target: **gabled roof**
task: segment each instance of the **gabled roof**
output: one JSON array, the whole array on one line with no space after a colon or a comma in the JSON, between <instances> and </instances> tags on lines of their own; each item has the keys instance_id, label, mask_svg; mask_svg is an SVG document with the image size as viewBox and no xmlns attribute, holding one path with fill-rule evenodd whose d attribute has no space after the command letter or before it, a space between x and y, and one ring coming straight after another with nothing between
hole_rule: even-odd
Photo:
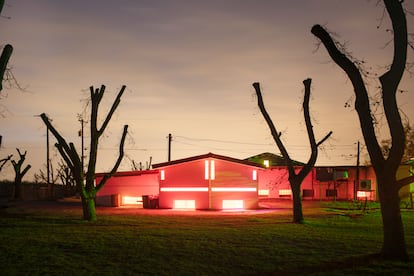
<instances>
[{"instance_id":1,"label":"gabled roof","mask_svg":"<svg viewBox=\"0 0 414 276\"><path fill-rule=\"evenodd\" d=\"M286 161L282 156L267 152L246 158L245 160L256 163L263 164L264 159L265 160L269 160L270 162L270 166L287 166L287 162ZM299 161L293 160L292 161L294 166L304 166L305 164Z\"/></svg>"},{"instance_id":2,"label":"gabled roof","mask_svg":"<svg viewBox=\"0 0 414 276\"><path fill-rule=\"evenodd\" d=\"M195 156L187 158L172 161L161 163L151 165L154 169L162 167L189 162L197 160L209 158L213 158L227 161L235 163L243 164L244 165L258 167L263 168L265 167L261 164L245 160L238 159L226 156L214 154L215 153L207 153L207 154Z\"/></svg>"}]
</instances>

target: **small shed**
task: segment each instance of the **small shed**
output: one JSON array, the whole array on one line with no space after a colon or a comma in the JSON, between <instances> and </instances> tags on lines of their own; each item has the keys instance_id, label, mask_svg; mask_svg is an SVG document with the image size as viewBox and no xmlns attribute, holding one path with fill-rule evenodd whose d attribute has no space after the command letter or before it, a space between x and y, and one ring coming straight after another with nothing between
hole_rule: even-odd
<instances>
[{"instance_id":1,"label":"small shed","mask_svg":"<svg viewBox=\"0 0 414 276\"><path fill-rule=\"evenodd\" d=\"M154 168L159 170L159 208L187 209L254 209L258 207L258 180L259 170L264 170L262 165L248 161L210 153L192 157L153 165Z\"/></svg>"},{"instance_id":2,"label":"small shed","mask_svg":"<svg viewBox=\"0 0 414 276\"><path fill-rule=\"evenodd\" d=\"M115 175L110 178L101 190L97 193L96 200L96 205L106 206L110 206L133 205L142 206L143 202L142 196L154 196L158 195L159 188L158 179L159 179L157 170L144 170L140 171L116 172ZM104 177L104 173L97 173L95 177L97 183Z\"/></svg>"}]
</instances>

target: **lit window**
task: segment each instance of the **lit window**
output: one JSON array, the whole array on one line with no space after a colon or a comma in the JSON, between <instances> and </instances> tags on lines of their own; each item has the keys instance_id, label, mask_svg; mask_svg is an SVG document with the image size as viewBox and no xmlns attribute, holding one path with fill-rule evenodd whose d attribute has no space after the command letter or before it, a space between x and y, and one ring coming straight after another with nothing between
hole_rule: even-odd
<instances>
[{"instance_id":1,"label":"lit window","mask_svg":"<svg viewBox=\"0 0 414 276\"><path fill-rule=\"evenodd\" d=\"M357 197L360 198L365 198L369 197L370 193L371 192L365 191L357 191Z\"/></svg>"},{"instance_id":2,"label":"lit window","mask_svg":"<svg viewBox=\"0 0 414 276\"><path fill-rule=\"evenodd\" d=\"M253 170L252 174L252 178L254 181L257 180L257 170Z\"/></svg>"},{"instance_id":3,"label":"lit window","mask_svg":"<svg viewBox=\"0 0 414 276\"><path fill-rule=\"evenodd\" d=\"M263 162L264 166L268 168L270 165L270 161L268 160L264 160Z\"/></svg>"},{"instance_id":4,"label":"lit window","mask_svg":"<svg viewBox=\"0 0 414 276\"><path fill-rule=\"evenodd\" d=\"M258 194L260 196L268 196L269 194L269 190L267 189L259 189Z\"/></svg>"},{"instance_id":5,"label":"lit window","mask_svg":"<svg viewBox=\"0 0 414 276\"><path fill-rule=\"evenodd\" d=\"M205 160L205 180L214 180L215 178L215 161L213 160Z\"/></svg>"},{"instance_id":6,"label":"lit window","mask_svg":"<svg viewBox=\"0 0 414 276\"><path fill-rule=\"evenodd\" d=\"M135 205L142 204L142 197L140 196L136 197L128 196L124 196L123 195L122 200L123 205Z\"/></svg>"},{"instance_id":7,"label":"lit window","mask_svg":"<svg viewBox=\"0 0 414 276\"><path fill-rule=\"evenodd\" d=\"M195 209L195 200L174 200L174 209Z\"/></svg>"},{"instance_id":8,"label":"lit window","mask_svg":"<svg viewBox=\"0 0 414 276\"><path fill-rule=\"evenodd\" d=\"M163 170L161 170L160 174L160 178L161 180L165 180L165 171Z\"/></svg>"},{"instance_id":9,"label":"lit window","mask_svg":"<svg viewBox=\"0 0 414 276\"><path fill-rule=\"evenodd\" d=\"M209 161L207 160L205 160L205 180L208 180L209 178Z\"/></svg>"},{"instance_id":10,"label":"lit window","mask_svg":"<svg viewBox=\"0 0 414 276\"><path fill-rule=\"evenodd\" d=\"M222 203L222 208L225 209L243 209L244 207L244 201L242 200L223 200Z\"/></svg>"},{"instance_id":11,"label":"lit window","mask_svg":"<svg viewBox=\"0 0 414 276\"><path fill-rule=\"evenodd\" d=\"M280 189L279 191L279 195L283 195L281 196L286 195L291 195L291 190L289 189Z\"/></svg>"}]
</instances>

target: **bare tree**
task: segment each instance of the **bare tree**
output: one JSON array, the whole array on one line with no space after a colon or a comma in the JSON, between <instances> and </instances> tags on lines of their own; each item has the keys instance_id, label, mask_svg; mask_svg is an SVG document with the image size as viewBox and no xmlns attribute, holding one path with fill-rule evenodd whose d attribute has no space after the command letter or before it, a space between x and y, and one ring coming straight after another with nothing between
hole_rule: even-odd
<instances>
[{"instance_id":1,"label":"bare tree","mask_svg":"<svg viewBox=\"0 0 414 276\"><path fill-rule=\"evenodd\" d=\"M316 162L318 154L318 147L332 135L332 131L327 134L320 142L316 142L310 117L309 104L311 89L311 79L307 79L303 81L305 87L305 91L303 105L304 117L311 149L311 154L307 163L297 173L295 170L295 165L290 157L286 148L281 140L281 133L278 132L264 106L259 82L253 83L256 93L260 110L266 121L269 127L274 140L287 164L289 175L289 182L291 187L293 199L293 222L298 223L303 223L304 218L303 217L301 191L301 185L303 181L313 168Z\"/></svg>"},{"instance_id":2,"label":"bare tree","mask_svg":"<svg viewBox=\"0 0 414 276\"><path fill-rule=\"evenodd\" d=\"M36 183L43 183L50 184L54 185L57 184L57 179L58 181L59 177L55 172L52 162L50 165L50 172L49 177L48 179L47 173L42 169L39 170L39 172L34 174L34 179ZM46 167L46 163L44 166Z\"/></svg>"},{"instance_id":3,"label":"bare tree","mask_svg":"<svg viewBox=\"0 0 414 276\"><path fill-rule=\"evenodd\" d=\"M402 160L403 162L410 161L413 157L414 159L414 130L413 126L410 125L407 121L404 125L405 137L406 141L404 154ZM384 156L388 156L389 152L390 152L392 140L390 139L384 139L380 141L381 145L381 146L383 153Z\"/></svg>"},{"instance_id":4,"label":"bare tree","mask_svg":"<svg viewBox=\"0 0 414 276\"><path fill-rule=\"evenodd\" d=\"M396 93L400 82L405 70L407 59L407 50L408 44L406 16L402 5L404 1L398 0L384 0L385 8L391 20L393 37L394 54L392 63L386 72L378 78L381 85L382 101L386 119L391 136L391 146L387 156L384 156L376 135L368 93L363 77L364 74L359 67L338 45L327 31L319 25L314 25L311 31L324 45L333 61L347 74L354 88L356 98L355 105L364 139L377 179L377 186L381 207L383 227L383 244L381 252L381 256L386 259L409 260L405 242L403 225L400 210L400 199L398 193L400 188L414 181L414 176L396 181L396 173L404 154L405 142L405 136L404 129L397 103Z\"/></svg>"},{"instance_id":5,"label":"bare tree","mask_svg":"<svg viewBox=\"0 0 414 276\"><path fill-rule=\"evenodd\" d=\"M31 167L31 165L27 165L22 171L22 167L26 157L27 151L25 151L23 155L17 147L16 149L20 157L17 163L15 160L11 160L15 173L14 190L14 194L13 198L16 199L23 199L22 186L22 179L23 177Z\"/></svg>"},{"instance_id":6,"label":"bare tree","mask_svg":"<svg viewBox=\"0 0 414 276\"><path fill-rule=\"evenodd\" d=\"M77 190L76 183L71 170L64 161L58 163L57 176L60 180L63 186L64 186L65 196L72 196L76 194Z\"/></svg>"},{"instance_id":7,"label":"bare tree","mask_svg":"<svg viewBox=\"0 0 414 276\"><path fill-rule=\"evenodd\" d=\"M106 182L117 170L122 160L124 153L124 144L127 133L128 125L124 126L122 137L120 143L118 157L111 171L105 174L101 181L95 185L95 171L97 159L98 147L98 142L100 137L103 133L112 117L120 102L121 97L126 87L123 85L112 105L112 106L100 128L97 127L98 112L98 108L105 91L105 86L103 85L99 88L90 87L91 104L90 135L89 161L86 176L84 173L81 159L73 143L67 143L66 141L52 125L48 117L43 113L41 117L43 121L57 140L56 147L68 166L71 170L82 199L83 213L83 219L91 221L96 220L96 214L95 203L96 193L104 186Z\"/></svg>"},{"instance_id":8,"label":"bare tree","mask_svg":"<svg viewBox=\"0 0 414 276\"><path fill-rule=\"evenodd\" d=\"M5 75L7 69L7 65L12 53L13 49L12 45L8 44L7 43L4 47L0 57L0 93L2 89L2 82ZM4 4L5 1L4 0L0 0L0 14L1 14Z\"/></svg>"},{"instance_id":9,"label":"bare tree","mask_svg":"<svg viewBox=\"0 0 414 276\"><path fill-rule=\"evenodd\" d=\"M2 169L4 166L5 166L8 161L10 161L13 155L9 155L9 156L0 160L0 173Z\"/></svg>"}]
</instances>

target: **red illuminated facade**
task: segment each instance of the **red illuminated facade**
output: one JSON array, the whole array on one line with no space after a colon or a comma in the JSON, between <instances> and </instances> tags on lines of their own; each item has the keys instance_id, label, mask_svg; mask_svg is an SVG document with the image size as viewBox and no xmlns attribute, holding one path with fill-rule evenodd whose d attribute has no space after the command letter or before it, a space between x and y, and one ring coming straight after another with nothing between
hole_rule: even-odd
<instances>
[{"instance_id":1,"label":"red illuminated facade","mask_svg":"<svg viewBox=\"0 0 414 276\"><path fill-rule=\"evenodd\" d=\"M262 154L243 160L215 154L209 153L207 154L153 165L153 170L125 172L117 172L98 193L96 201L98 205L114 206L127 205L145 205L145 199L156 199L156 205L150 205L162 208L189 209L210 209L214 210L229 209L253 209L258 208L259 200L267 198L286 199L291 199L291 192L287 168L280 157L269 153ZM340 166L330 167L315 167L302 183L302 199L307 200L349 200L358 199L377 200L376 181L374 170L371 166ZM104 174L96 174L97 182L102 178ZM401 171L401 175L409 171L404 167ZM296 167L300 169L300 161ZM412 192L410 187L407 193Z\"/></svg>"},{"instance_id":2,"label":"red illuminated facade","mask_svg":"<svg viewBox=\"0 0 414 276\"><path fill-rule=\"evenodd\" d=\"M118 172L110 178L101 190L97 194L96 201L97 205L110 206L133 205L142 205L142 195L158 195L159 189L158 170L146 170L144 171ZM101 180L104 174L97 173L95 177L97 183Z\"/></svg>"},{"instance_id":3,"label":"red illuminated facade","mask_svg":"<svg viewBox=\"0 0 414 276\"><path fill-rule=\"evenodd\" d=\"M210 153L204 155L163 163L153 165L154 168L159 170L159 208L192 209L256 209L258 206L258 186L259 182L258 178L259 172L264 169L261 165L246 161Z\"/></svg>"}]
</instances>

